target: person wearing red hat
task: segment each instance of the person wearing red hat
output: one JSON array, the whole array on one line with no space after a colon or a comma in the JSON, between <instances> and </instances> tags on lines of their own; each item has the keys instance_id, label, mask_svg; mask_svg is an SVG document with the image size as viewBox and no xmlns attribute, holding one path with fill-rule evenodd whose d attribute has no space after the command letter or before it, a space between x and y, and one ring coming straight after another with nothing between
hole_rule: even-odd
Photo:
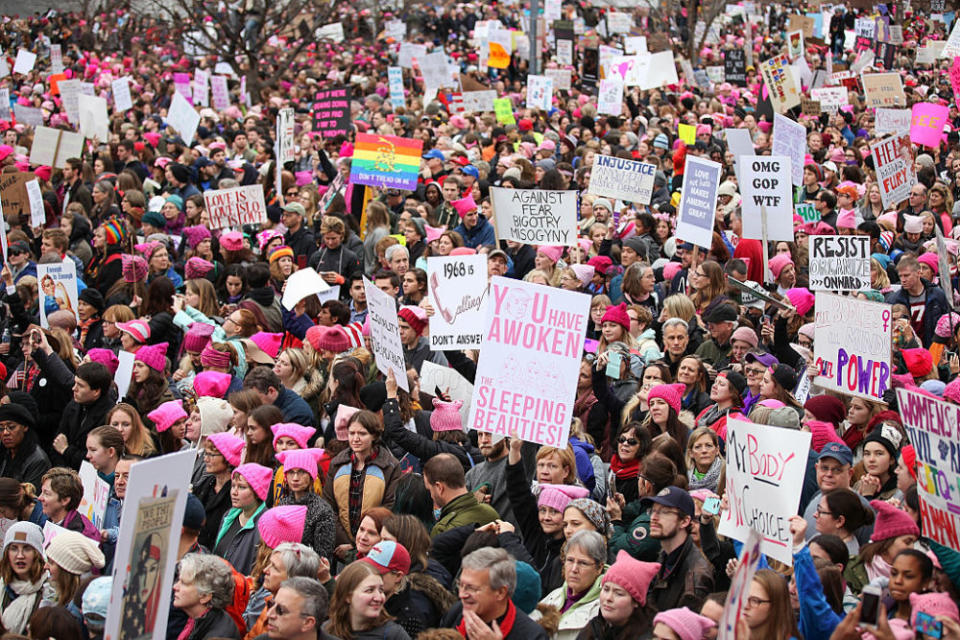
<instances>
[{"instance_id":1,"label":"person wearing red hat","mask_svg":"<svg viewBox=\"0 0 960 640\"><path fill-rule=\"evenodd\" d=\"M426 312L419 306L405 305L397 311L399 329L406 367L419 371L424 361L428 360L433 363L444 367L448 366L447 359L441 351L432 351L428 340L422 334L427 329L428 323Z\"/></svg>"}]
</instances>

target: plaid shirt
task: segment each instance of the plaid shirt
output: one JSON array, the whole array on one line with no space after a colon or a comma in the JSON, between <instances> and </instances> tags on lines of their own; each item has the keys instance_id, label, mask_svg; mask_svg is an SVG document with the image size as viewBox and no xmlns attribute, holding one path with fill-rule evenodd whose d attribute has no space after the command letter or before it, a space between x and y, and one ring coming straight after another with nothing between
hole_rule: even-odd
<instances>
[{"instance_id":1,"label":"plaid shirt","mask_svg":"<svg viewBox=\"0 0 960 640\"><path fill-rule=\"evenodd\" d=\"M351 536L355 538L362 516L362 499L366 465L372 461L377 457L378 449L375 447L367 459L364 464L364 468L358 469L357 460L355 454L351 452L351 470L349 494L349 518L350 522Z\"/></svg>"}]
</instances>

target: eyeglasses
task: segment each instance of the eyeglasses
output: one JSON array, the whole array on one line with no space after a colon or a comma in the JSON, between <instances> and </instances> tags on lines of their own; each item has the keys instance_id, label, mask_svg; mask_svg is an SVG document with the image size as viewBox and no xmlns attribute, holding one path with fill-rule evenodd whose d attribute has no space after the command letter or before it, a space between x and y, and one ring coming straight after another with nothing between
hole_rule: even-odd
<instances>
[{"instance_id":1,"label":"eyeglasses","mask_svg":"<svg viewBox=\"0 0 960 640\"><path fill-rule=\"evenodd\" d=\"M470 595L474 595L478 594L486 589L488 587L486 585L482 586L475 586L475 585L459 583L458 586L458 592L463 593Z\"/></svg>"},{"instance_id":2,"label":"eyeglasses","mask_svg":"<svg viewBox=\"0 0 960 640\"><path fill-rule=\"evenodd\" d=\"M210 452L212 451L204 451L203 455L205 458L224 457L223 454L218 451Z\"/></svg>"},{"instance_id":3,"label":"eyeglasses","mask_svg":"<svg viewBox=\"0 0 960 640\"><path fill-rule=\"evenodd\" d=\"M663 508L656 506L650 510L650 518L657 517L659 518L671 515L675 515L680 518L680 513L678 510L669 508Z\"/></svg>"},{"instance_id":4,"label":"eyeglasses","mask_svg":"<svg viewBox=\"0 0 960 640\"><path fill-rule=\"evenodd\" d=\"M630 446L635 446L639 444L638 440L634 438L622 437L618 438L618 444L626 444Z\"/></svg>"},{"instance_id":5,"label":"eyeglasses","mask_svg":"<svg viewBox=\"0 0 960 640\"><path fill-rule=\"evenodd\" d=\"M763 604L767 604L772 601L768 599L763 599L756 597L751 596L747 598L747 603L749 608L753 608L761 606Z\"/></svg>"},{"instance_id":6,"label":"eyeglasses","mask_svg":"<svg viewBox=\"0 0 960 640\"><path fill-rule=\"evenodd\" d=\"M9 422L0 424L0 432L13 432L17 430L21 425L16 423Z\"/></svg>"},{"instance_id":7,"label":"eyeglasses","mask_svg":"<svg viewBox=\"0 0 960 640\"><path fill-rule=\"evenodd\" d=\"M745 373L749 376L756 376L765 374L766 370L762 368L753 368L747 367L749 368L745 368Z\"/></svg>"},{"instance_id":8,"label":"eyeglasses","mask_svg":"<svg viewBox=\"0 0 960 640\"><path fill-rule=\"evenodd\" d=\"M833 517L833 513L822 509L822 508L818 506L815 511L815 515L819 517L820 516L829 516Z\"/></svg>"},{"instance_id":9,"label":"eyeglasses","mask_svg":"<svg viewBox=\"0 0 960 640\"><path fill-rule=\"evenodd\" d=\"M271 606L273 610L278 617L287 615L292 613L294 613L282 605L275 603ZM312 617L305 614L301 612L295 614L301 617Z\"/></svg>"},{"instance_id":10,"label":"eyeglasses","mask_svg":"<svg viewBox=\"0 0 960 640\"><path fill-rule=\"evenodd\" d=\"M585 569L597 566L597 563L592 561L586 561L575 559L576 558L567 557L564 561L565 565L572 568Z\"/></svg>"},{"instance_id":11,"label":"eyeglasses","mask_svg":"<svg viewBox=\"0 0 960 640\"><path fill-rule=\"evenodd\" d=\"M844 470L843 466L825 466L821 464L818 464L818 470L824 474L831 475L840 475Z\"/></svg>"}]
</instances>

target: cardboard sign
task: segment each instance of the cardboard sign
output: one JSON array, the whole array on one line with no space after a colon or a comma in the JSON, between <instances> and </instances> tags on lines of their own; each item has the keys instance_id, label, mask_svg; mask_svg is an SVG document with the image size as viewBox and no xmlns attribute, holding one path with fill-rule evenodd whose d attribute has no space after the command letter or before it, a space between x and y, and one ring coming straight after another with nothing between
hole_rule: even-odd
<instances>
[{"instance_id":1,"label":"cardboard sign","mask_svg":"<svg viewBox=\"0 0 960 640\"><path fill-rule=\"evenodd\" d=\"M656 165L631 160L602 155L596 155L592 169L589 192L600 196L644 204L649 204L652 197L652 192L656 171Z\"/></svg>"},{"instance_id":2,"label":"cardboard sign","mask_svg":"<svg viewBox=\"0 0 960 640\"><path fill-rule=\"evenodd\" d=\"M515 434L523 440L561 448L566 447L575 398L589 310L590 297L584 294L495 276L491 280L483 344L476 372L474 394L468 423L469 428L504 436Z\"/></svg>"},{"instance_id":3,"label":"cardboard sign","mask_svg":"<svg viewBox=\"0 0 960 640\"><path fill-rule=\"evenodd\" d=\"M708 249L712 246L713 231L718 189L722 167L719 163L687 154L681 196L678 210L676 236L683 240Z\"/></svg>"},{"instance_id":4,"label":"cardboard sign","mask_svg":"<svg viewBox=\"0 0 960 640\"><path fill-rule=\"evenodd\" d=\"M350 174L350 181L355 184L414 191L417 186L417 180L422 152L423 140L416 139L357 133Z\"/></svg>"},{"instance_id":5,"label":"cardboard sign","mask_svg":"<svg viewBox=\"0 0 960 640\"><path fill-rule=\"evenodd\" d=\"M398 386L409 392L403 348L400 338L397 308L395 299L375 286L372 282L364 278L370 325L372 347L378 369L385 375L390 371L394 373Z\"/></svg>"},{"instance_id":6,"label":"cardboard sign","mask_svg":"<svg viewBox=\"0 0 960 640\"><path fill-rule=\"evenodd\" d=\"M947 106L925 102L920 102L913 105L910 132L911 141L920 145L936 148L940 146L944 125L948 123L948 114L949 110Z\"/></svg>"},{"instance_id":7,"label":"cardboard sign","mask_svg":"<svg viewBox=\"0 0 960 640\"><path fill-rule=\"evenodd\" d=\"M792 565L792 536L789 525L790 518L798 513L802 485L811 438L811 433L766 426L729 418L727 422L726 459L726 492L730 508L722 514L718 533L746 542L752 529L761 536L760 551L788 565Z\"/></svg>"},{"instance_id":8,"label":"cardboard sign","mask_svg":"<svg viewBox=\"0 0 960 640\"><path fill-rule=\"evenodd\" d=\"M35 178L33 172L10 173L0 174L0 199L3 211L7 214L16 214L21 215L30 213L30 201L26 189L26 184Z\"/></svg>"},{"instance_id":9,"label":"cardboard sign","mask_svg":"<svg viewBox=\"0 0 960 640\"><path fill-rule=\"evenodd\" d=\"M350 107L351 95L351 88L347 86L321 90L314 95L313 109L314 131L319 132L323 138L330 138L342 135L346 136L351 132L352 124Z\"/></svg>"},{"instance_id":10,"label":"cardboard sign","mask_svg":"<svg viewBox=\"0 0 960 640\"><path fill-rule=\"evenodd\" d=\"M805 97L801 97L801 111L803 115L813 116L817 117L822 113L823 109L819 101L809 99Z\"/></svg>"},{"instance_id":11,"label":"cardboard sign","mask_svg":"<svg viewBox=\"0 0 960 640\"><path fill-rule=\"evenodd\" d=\"M909 134L911 122L911 111L907 109L878 108L875 113L875 131L876 135L895 134Z\"/></svg>"},{"instance_id":12,"label":"cardboard sign","mask_svg":"<svg viewBox=\"0 0 960 640\"><path fill-rule=\"evenodd\" d=\"M90 462L84 460L81 464L79 475L83 488L83 493L78 511L85 516L99 529L103 527L103 522L111 490L110 485L99 477L96 470Z\"/></svg>"},{"instance_id":13,"label":"cardboard sign","mask_svg":"<svg viewBox=\"0 0 960 640\"><path fill-rule=\"evenodd\" d=\"M815 305L816 313L814 351L815 365L819 371L814 383L824 388L848 395L879 401L891 384L891 344L892 330L891 305L866 301L818 290Z\"/></svg>"},{"instance_id":14,"label":"cardboard sign","mask_svg":"<svg viewBox=\"0 0 960 640\"><path fill-rule=\"evenodd\" d=\"M762 208L766 209L767 227L767 239L773 241L793 241L793 212L790 159L784 156L744 156L739 159L742 178L741 187L743 198L743 237L751 239L763 239L762 226Z\"/></svg>"},{"instance_id":15,"label":"cardboard sign","mask_svg":"<svg viewBox=\"0 0 960 640\"><path fill-rule=\"evenodd\" d=\"M746 65L745 54L742 49L729 49L724 51L724 75L727 82L742 87L746 86Z\"/></svg>"},{"instance_id":16,"label":"cardboard sign","mask_svg":"<svg viewBox=\"0 0 960 640\"><path fill-rule=\"evenodd\" d=\"M534 189L510 189L491 187L492 202L501 238L531 245L549 245L572 246L576 243L578 200L576 191L553 191Z\"/></svg>"},{"instance_id":17,"label":"cardboard sign","mask_svg":"<svg viewBox=\"0 0 960 640\"><path fill-rule=\"evenodd\" d=\"M175 130L187 145L190 145L194 137L200 121L200 115L188 101L179 92L174 92L166 120L168 126Z\"/></svg>"},{"instance_id":18,"label":"cardboard sign","mask_svg":"<svg viewBox=\"0 0 960 640\"><path fill-rule=\"evenodd\" d=\"M810 38L816 37L815 30L815 19L805 15L795 14L788 15L787 30L789 32L799 30L805 38Z\"/></svg>"},{"instance_id":19,"label":"cardboard sign","mask_svg":"<svg viewBox=\"0 0 960 640\"><path fill-rule=\"evenodd\" d=\"M791 179L794 186L802 186L804 159L807 149L806 136L807 132L804 126L776 112L774 118L773 137L771 151L772 155L786 156L790 159L791 169Z\"/></svg>"},{"instance_id":20,"label":"cardboard sign","mask_svg":"<svg viewBox=\"0 0 960 640\"><path fill-rule=\"evenodd\" d=\"M800 104L800 94L792 67L786 55L781 54L760 63L759 67L764 81L768 89L770 98L774 111L782 113Z\"/></svg>"},{"instance_id":21,"label":"cardboard sign","mask_svg":"<svg viewBox=\"0 0 960 640\"><path fill-rule=\"evenodd\" d=\"M543 74L552 79L554 91L564 90L569 91L572 85L572 69L546 69Z\"/></svg>"},{"instance_id":22,"label":"cardboard sign","mask_svg":"<svg viewBox=\"0 0 960 640\"><path fill-rule=\"evenodd\" d=\"M76 267L72 259L68 258L61 263L45 264L37 264L38 289L40 297L40 313L41 325L44 329L49 327L48 317L51 313L61 310L65 310L74 314L79 320L78 311L78 287Z\"/></svg>"},{"instance_id":23,"label":"cardboard sign","mask_svg":"<svg viewBox=\"0 0 960 640\"><path fill-rule=\"evenodd\" d=\"M210 229L237 228L247 224L261 224L267 221L267 215L262 184L249 185L218 190L207 190L204 194L205 207L210 214Z\"/></svg>"},{"instance_id":24,"label":"cardboard sign","mask_svg":"<svg viewBox=\"0 0 960 640\"><path fill-rule=\"evenodd\" d=\"M187 450L137 462L131 466L113 567L113 583L103 638L111 640L119 638L161 638L166 630L183 518L192 470L197 458L195 450Z\"/></svg>"},{"instance_id":25,"label":"cardboard sign","mask_svg":"<svg viewBox=\"0 0 960 640\"><path fill-rule=\"evenodd\" d=\"M871 152L873 156L877 179L883 205L885 209L895 208L901 202L908 199L912 188L917 182L912 144L909 135L902 133L879 140L871 145Z\"/></svg>"},{"instance_id":26,"label":"cardboard sign","mask_svg":"<svg viewBox=\"0 0 960 640\"><path fill-rule=\"evenodd\" d=\"M814 291L818 290L835 291L856 291L871 288L870 264L870 238L866 236L809 235L809 290Z\"/></svg>"},{"instance_id":27,"label":"cardboard sign","mask_svg":"<svg viewBox=\"0 0 960 640\"><path fill-rule=\"evenodd\" d=\"M956 551L960 551L960 467L957 460L957 444L960 440L960 406L910 389L899 388L897 392L899 412L911 443L916 451L917 465L917 487L920 498L920 510L924 534L935 541Z\"/></svg>"},{"instance_id":28,"label":"cardboard sign","mask_svg":"<svg viewBox=\"0 0 960 640\"><path fill-rule=\"evenodd\" d=\"M906 98L900 73L874 73L872 74L862 74L861 78L865 94L867 108L906 106Z\"/></svg>"},{"instance_id":29,"label":"cardboard sign","mask_svg":"<svg viewBox=\"0 0 960 640\"><path fill-rule=\"evenodd\" d=\"M429 337L432 350L480 349L486 313L487 293L487 261L483 254L464 256L428 257L427 262L429 297L437 312L429 320Z\"/></svg>"}]
</instances>

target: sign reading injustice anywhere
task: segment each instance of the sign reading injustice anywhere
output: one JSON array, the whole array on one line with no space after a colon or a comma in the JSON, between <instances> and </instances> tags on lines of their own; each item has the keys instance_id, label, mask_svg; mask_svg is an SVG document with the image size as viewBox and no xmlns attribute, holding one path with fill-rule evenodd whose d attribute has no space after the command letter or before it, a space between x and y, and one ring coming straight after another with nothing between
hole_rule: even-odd
<instances>
[{"instance_id":1,"label":"sign reading injustice anywhere","mask_svg":"<svg viewBox=\"0 0 960 640\"><path fill-rule=\"evenodd\" d=\"M870 288L870 236L863 236L809 235L809 282L811 290L846 291L856 291Z\"/></svg>"},{"instance_id":2,"label":"sign reading injustice anywhere","mask_svg":"<svg viewBox=\"0 0 960 640\"><path fill-rule=\"evenodd\" d=\"M652 192L656 169L655 165L632 160L596 154L592 170L589 192L598 195L630 202L649 204L652 196Z\"/></svg>"},{"instance_id":3,"label":"sign reading injustice anywhere","mask_svg":"<svg viewBox=\"0 0 960 640\"><path fill-rule=\"evenodd\" d=\"M219 229L230 227L238 228L242 225L249 224L261 224L267 220L266 207L264 199L263 186L256 184L204 192L204 198L205 206L210 215L210 228Z\"/></svg>"},{"instance_id":4,"label":"sign reading injustice anywhere","mask_svg":"<svg viewBox=\"0 0 960 640\"><path fill-rule=\"evenodd\" d=\"M409 391L402 343L399 334L399 324L396 303L393 297L380 290L369 280L364 277L364 282L369 312L371 337L371 341L377 367L384 375L393 370L399 388Z\"/></svg>"},{"instance_id":5,"label":"sign reading injustice anywhere","mask_svg":"<svg viewBox=\"0 0 960 640\"><path fill-rule=\"evenodd\" d=\"M491 188L494 211L503 239L534 245L554 245L569 246L574 245L577 237L577 191L554 191L531 189L517 189Z\"/></svg>"},{"instance_id":6,"label":"sign reading injustice anywhere","mask_svg":"<svg viewBox=\"0 0 960 640\"><path fill-rule=\"evenodd\" d=\"M351 88L347 86L318 91L315 95L313 106L314 130L320 133L322 137L327 138L349 134L351 126L351 113L350 108Z\"/></svg>"}]
</instances>

